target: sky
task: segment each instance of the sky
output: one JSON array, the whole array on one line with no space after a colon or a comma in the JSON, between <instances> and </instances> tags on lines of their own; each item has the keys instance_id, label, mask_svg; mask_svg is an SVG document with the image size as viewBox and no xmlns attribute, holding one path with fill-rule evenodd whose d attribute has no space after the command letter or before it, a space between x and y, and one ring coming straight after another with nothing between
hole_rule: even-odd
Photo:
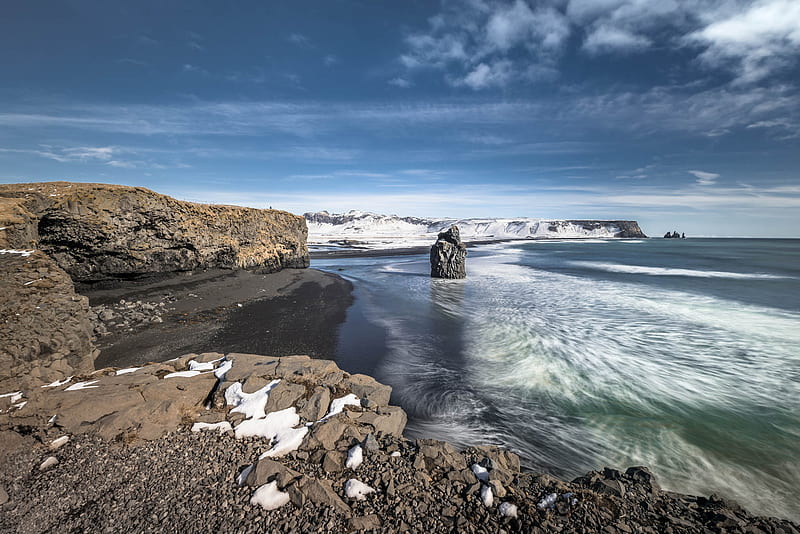
<instances>
[{"instance_id":1,"label":"sky","mask_svg":"<svg viewBox=\"0 0 800 534\"><path fill-rule=\"evenodd\" d=\"M185 200L277 208L294 212L363 210L389 214L438 217L521 217L637 220L650 236L677 229L690 235L800 237L800 3L796 0L504 0L420 1L338 0L263 2L29 0L5 3L0 21L0 183L65 180L141 186Z\"/></svg>"}]
</instances>

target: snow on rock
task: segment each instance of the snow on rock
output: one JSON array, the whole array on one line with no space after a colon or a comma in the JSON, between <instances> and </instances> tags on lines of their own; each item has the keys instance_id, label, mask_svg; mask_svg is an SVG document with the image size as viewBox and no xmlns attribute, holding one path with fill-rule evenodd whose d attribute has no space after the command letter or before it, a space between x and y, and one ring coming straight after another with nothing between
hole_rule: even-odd
<instances>
[{"instance_id":1,"label":"snow on rock","mask_svg":"<svg viewBox=\"0 0 800 534\"><path fill-rule=\"evenodd\" d=\"M261 418L257 419L247 419L235 427L235 435L237 439L250 436L261 437L270 440L274 439L280 430L293 427L299 424L300 420L295 407L291 407L283 410L272 412Z\"/></svg>"},{"instance_id":2,"label":"snow on rock","mask_svg":"<svg viewBox=\"0 0 800 534\"><path fill-rule=\"evenodd\" d=\"M544 510L553 508L558 498L558 493L551 493L543 498L537 505L538 509Z\"/></svg>"},{"instance_id":3,"label":"snow on rock","mask_svg":"<svg viewBox=\"0 0 800 534\"><path fill-rule=\"evenodd\" d=\"M86 389L96 388L100 387L92 384L94 384L100 380L92 380L90 381L79 382L65 389L64 391L76 391Z\"/></svg>"},{"instance_id":4,"label":"snow on rock","mask_svg":"<svg viewBox=\"0 0 800 534\"><path fill-rule=\"evenodd\" d=\"M391 457L400 457L401 455L401 453L399 451L395 451L390 454Z\"/></svg>"},{"instance_id":5,"label":"snow on rock","mask_svg":"<svg viewBox=\"0 0 800 534\"><path fill-rule=\"evenodd\" d=\"M491 487L486 485L482 485L480 492L480 497L482 502L486 507L490 507L493 505L494 499L493 493Z\"/></svg>"},{"instance_id":6,"label":"snow on rock","mask_svg":"<svg viewBox=\"0 0 800 534\"><path fill-rule=\"evenodd\" d=\"M259 459L270 457L278 457L283 456L298 449L302 443L304 438L308 432L308 428L304 426L297 428L284 428L279 431L274 440L272 448L259 456Z\"/></svg>"},{"instance_id":7,"label":"snow on rock","mask_svg":"<svg viewBox=\"0 0 800 534\"><path fill-rule=\"evenodd\" d=\"M359 406L361 405L360 400L355 394L351 393L346 396L335 399L331 402L329 412L321 421L323 421L340 413L344 410L344 407L348 405Z\"/></svg>"},{"instance_id":8,"label":"snow on rock","mask_svg":"<svg viewBox=\"0 0 800 534\"><path fill-rule=\"evenodd\" d=\"M0 398L5 398L10 397L9 402L9 403L13 404L19 402L23 397L23 395L22 391L15 391L17 392L12 392L0 395Z\"/></svg>"},{"instance_id":9,"label":"snow on rock","mask_svg":"<svg viewBox=\"0 0 800 534\"><path fill-rule=\"evenodd\" d=\"M198 370L188 370L186 371L182 371L170 373L164 376L163 379L174 378L186 378L193 377L204 373Z\"/></svg>"},{"instance_id":10,"label":"snow on rock","mask_svg":"<svg viewBox=\"0 0 800 534\"><path fill-rule=\"evenodd\" d=\"M375 492L375 489L356 479L349 479L345 484L344 488L346 497L360 501L365 500L368 494Z\"/></svg>"},{"instance_id":11,"label":"snow on rock","mask_svg":"<svg viewBox=\"0 0 800 534\"><path fill-rule=\"evenodd\" d=\"M64 435L51 441L48 446L50 450L57 450L69 441L70 437L68 435Z\"/></svg>"},{"instance_id":12,"label":"snow on rock","mask_svg":"<svg viewBox=\"0 0 800 534\"><path fill-rule=\"evenodd\" d=\"M476 463L471 466L471 470L480 481L486 483L488 482L489 478L488 470L484 467Z\"/></svg>"},{"instance_id":13,"label":"snow on rock","mask_svg":"<svg viewBox=\"0 0 800 534\"><path fill-rule=\"evenodd\" d=\"M509 502L504 502L499 505L499 512L502 516L507 517L518 518L518 511L517 506Z\"/></svg>"},{"instance_id":14,"label":"snow on rock","mask_svg":"<svg viewBox=\"0 0 800 534\"><path fill-rule=\"evenodd\" d=\"M261 486L254 492L249 504L255 505L259 505L267 510L274 510L288 503L290 500L289 494L278 490L276 480Z\"/></svg>"},{"instance_id":15,"label":"snow on rock","mask_svg":"<svg viewBox=\"0 0 800 534\"><path fill-rule=\"evenodd\" d=\"M228 387L225 392L226 404L235 406L230 412L242 413L248 418L260 419L265 417L265 407L268 399L269 393L280 381L280 379L276 379L254 393L246 393L242 391L241 384L237 382Z\"/></svg>"},{"instance_id":16,"label":"snow on rock","mask_svg":"<svg viewBox=\"0 0 800 534\"><path fill-rule=\"evenodd\" d=\"M27 257L31 255L34 251L32 250L22 250L4 249L0 249L0 254L15 254L20 255L23 257Z\"/></svg>"},{"instance_id":17,"label":"snow on rock","mask_svg":"<svg viewBox=\"0 0 800 534\"><path fill-rule=\"evenodd\" d=\"M190 430L193 432L198 432L206 430L216 430L220 433L224 433L233 429L230 423L226 421L216 423L208 423L200 422L194 423Z\"/></svg>"},{"instance_id":18,"label":"snow on rock","mask_svg":"<svg viewBox=\"0 0 800 534\"><path fill-rule=\"evenodd\" d=\"M49 456L51 457L46 458L39 467L39 471L44 471L55 465L59 463L57 458L53 456Z\"/></svg>"},{"instance_id":19,"label":"snow on rock","mask_svg":"<svg viewBox=\"0 0 800 534\"><path fill-rule=\"evenodd\" d=\"M363 451L361 445L354 445L348 452L346 463L346 468L355 470L360 466L363 461Z\"/></svg>"},{"instance_id":20,"label":"snow on rock","mask_svg":"<svg viewBox=\"0 0 800 534\"><path fill-rule=\"evenodd\" d=\"M252 464L244 468L236 478L237 484L240 487L244 486L246 480L250 473L254 468L255 466Z\"/></svg>"},{"instance_id":21,"label":"snow on rock","mask_svg":"<svg viewBox=\"0 0 800 534\"><path fill-rule=\"evenodd\" d=\"M188 366L189 370L206 371L214 370L217 362L224 360L224 357L223 357L207 362L199 362L192 360L188 362Z\"/></svg>"},{"instance_id":22,"label":"snow on rock","mask_svg":"<svg viewBox=\"0 0 800 534\"><path fill-rule=\"evenodd\" d=\"M55 381L49 384L41 386L41 388L50 388L59 387L68 383L73 379L73 375L68 377L60 381Z\"/></svg>"},{"instance_id":23,"label":"snow on rock","mask_svg":"<svg viewBox=\"0 0 800 534\"><path fill-rule=\"evenodd\" d=\"M119 376L122 375L132 373L142 368L140 367L130 367L132 368L127 368L118 370L115 372L115 376Z\"/></svg>"},{"instance_id":24,"label":"snow on rock","mask_svg":"<svg viewBox=\"0 0 800 534\"><path fill-rule=\"evenodd\" d=\"M230 369L231 369L233 365L233 361L228 360L220 364L214 372L215 377L221 381L225 379L225 376Z\"/></svg>"}]
</instances>

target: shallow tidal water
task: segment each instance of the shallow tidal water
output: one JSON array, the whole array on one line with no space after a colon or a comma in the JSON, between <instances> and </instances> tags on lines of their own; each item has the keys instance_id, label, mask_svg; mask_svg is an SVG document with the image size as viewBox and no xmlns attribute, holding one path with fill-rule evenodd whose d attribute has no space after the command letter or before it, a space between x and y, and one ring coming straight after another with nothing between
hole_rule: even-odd
<instances>
[{"instance_id":1,"label":"shallow tidal water","mask_svg":"<svg viewBox=\"0 0 800 534\"><path fill-rule=\"evenodd\" d=\"M466 281L430 280L427 255L314 260L313 267L338 273L354 283L356 300L340 330L336 361L348 371L369 373L394 387L393 400L409 413L409 436L443 439L462 445L481 443L503 444L519 453L527 467L570 478L604 466L650 466L665 489L707 495L714 492L737 501L751 511L800 521L800 240L691 239L683 240L638 240L521 241L475 247L469 251Z\"/></svg>"}]
</instances>

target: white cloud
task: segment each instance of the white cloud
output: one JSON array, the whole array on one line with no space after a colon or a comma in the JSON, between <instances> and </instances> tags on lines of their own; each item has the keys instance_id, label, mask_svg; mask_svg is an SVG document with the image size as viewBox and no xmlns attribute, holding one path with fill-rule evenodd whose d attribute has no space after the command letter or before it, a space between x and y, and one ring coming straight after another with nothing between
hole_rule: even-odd
<instances>
[{"instance_id":1,"label":"white cloud","mask_svg":"<svg viewBox=\"0 0 800 534\"><path fill-rule=\"evenodd\" d=\"M725 14L710 19L705 27L690 34L686 38L687 42L707 46L706 50L699 56L708 65L733 68L740 83L753 83L763 79L779 70L797 64L800 44L800 3L796 0L762 0Z\"/></svg>"},{"instance_id":2,"label":"white cloud","mask_svg":"<svg viewBox=\"0 0 800 534\"><path fill-rule=\"evenodd\" d=\"M310 47L311 43L310 39L304 35L299 33L291 33L287 38L290 42L296 45L301 46Z\"/></svg>"},{"instance_id":3,"label":"white cloud","mask_svg":"<svg viewBox=\"0 0 800 534\"><path fill-rule=\"evenodd\" d=\"M401 77L396 77L386 82L389 84L401 88L407 88L412 87L413 83L405 78Z\"/></svg>"},{"instance_id":4,"label":"white cloud","mask_svg":"<svg viewBox=\"0 0 800 534\"><path fill-rule=\"evenodd\" d=\"M688 173L696 177L696 184L703 186L707 186L714 185L716 181L720 176L720 174L708 172L697 170L689 170Z\"/></svg>"},{"instance_id":5,"label":"white cloud","mask_svg":"<svg viewBox=\"0 0 800 534\"><path fill-rule=\"evenodd\" d=\"M637 35L623 29L605 25L600 25L591 31L584 42L583 47L585 50L593 54L606 52L627 51L639 51L647 48L652 44L650 39L641 35Z\"/></svg>"},{"instance_id":6,"label":"white cloud","mask_svg":"<svg viewBox=\"0 0 800 534\"><path fill-rule=\"evenodd\" d=\"M406 36L407 51L399 57L400 63L409 70L426 69L441 70L450 85L468 87L474 90L505 86L516 80L538 81L552 78L556 71L551 67L555 57L559 55L570 34L570 25L563 13L550 6L533 7L524 0L510 2L485 2L480 0L459 3L445 2L443 12L430 19L427 31L417 32Z\"/></svg>"},{"instance_id":7,"label":"white cloud","mask_svg":"<svg viewBox=\"0 0 800 534\"><path fill-rule=\"evenodd\" d=\"M495 86L502 87L509 81L513 74L511 61L506 60L502 60L490 65L483 63L479 64L461 80L457 83L466 85L474 90L478 90Z\"/></svg>"},{"instance_id":8,"label":"white cloud","mask_svg":"<svg viewBox=\"0 0 800 534\"><path fill-rule=\"evenodd\" d=\"M332 54L328 54L324 56L323 61L324 65L328 67L332 66L338 63L339 63L339 58L336 56Z\"/></svg>"}]
</instances>

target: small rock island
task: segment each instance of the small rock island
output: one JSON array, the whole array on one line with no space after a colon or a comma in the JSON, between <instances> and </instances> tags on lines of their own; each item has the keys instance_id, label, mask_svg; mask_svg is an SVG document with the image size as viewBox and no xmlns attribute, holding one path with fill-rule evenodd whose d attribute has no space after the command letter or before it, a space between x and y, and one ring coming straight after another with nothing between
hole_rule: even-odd
<instances>
[{"instance_id":1,"label":"small rock island","mask_svg":"<svg viewBox=\"0 0 800 534\"><path fill-rule=\"evenodd\" d=\"M465 265L467 252L466 246L461 240L459 230L457 226L451 226L447 231L439 233L436 242L431 248L430 256L431 268L431 277L435 278L458 279L466 278L466 272Z\"/></svg>"}]
</instances>

